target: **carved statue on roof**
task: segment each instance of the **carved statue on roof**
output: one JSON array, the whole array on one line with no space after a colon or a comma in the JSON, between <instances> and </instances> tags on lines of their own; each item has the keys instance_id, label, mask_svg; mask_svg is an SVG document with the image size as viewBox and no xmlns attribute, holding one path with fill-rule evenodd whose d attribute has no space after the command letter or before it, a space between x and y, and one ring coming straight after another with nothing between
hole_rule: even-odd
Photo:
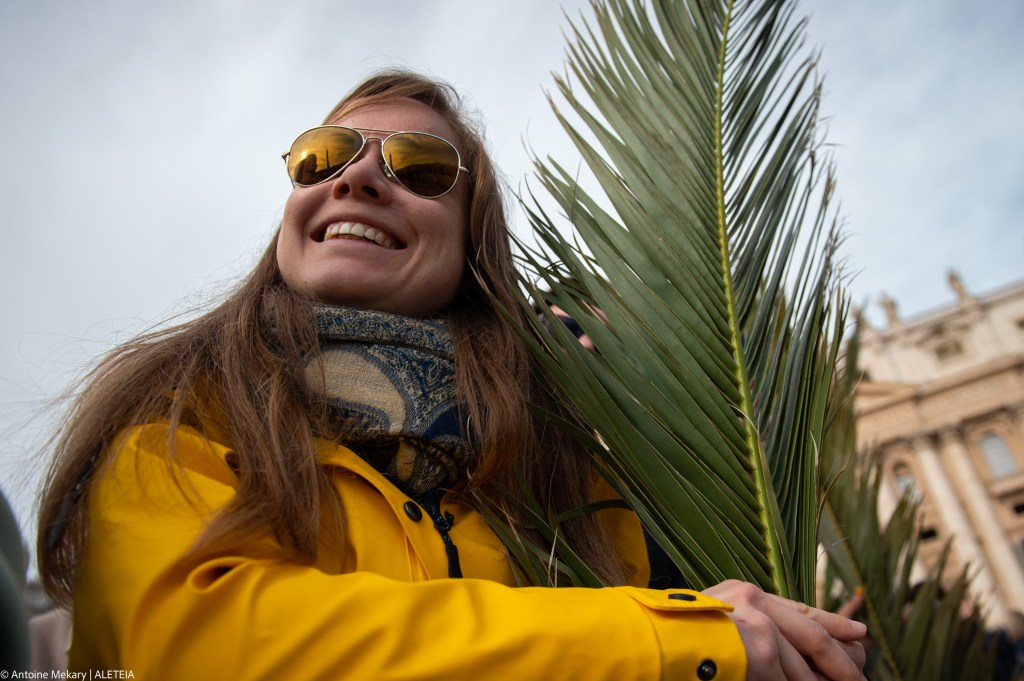
<instances>
[{"instance_id":1,"label":"carved statue on roof","mask_svg":"<svg viewBox=\"0 0 1024 681\"><path fill-rule=\"evenodd\" d=\"M950 268L947 272L948 282L951 289L956 293L959 302L963 302L973 300L973 297L967 292L962 280L958 273L955 269Z\"/></svg>"},{"instance_id":2,"label":"carved statue on roof","mask_svg":"<svg viewBox=\"0 0 1024 681\"><path fill-rule=\"evenodd\" d=\"M884 310L889 327L892 328L900 324L900 320L896 301L886 293L882 292L879 298L879 303Z\"/></svg>"}]
</instances>

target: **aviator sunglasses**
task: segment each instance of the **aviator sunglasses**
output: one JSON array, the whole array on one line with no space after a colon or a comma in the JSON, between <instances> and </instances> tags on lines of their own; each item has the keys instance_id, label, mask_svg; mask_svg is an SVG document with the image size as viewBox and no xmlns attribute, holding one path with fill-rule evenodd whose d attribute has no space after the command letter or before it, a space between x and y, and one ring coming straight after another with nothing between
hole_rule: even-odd
<instances>
[{"instance_id":1,"label":"aviator sunglasses","mask_svg":"<svg viewBox=\"0 0 1024 681\"><path fill-rule=\"evenodd\" d=\"M312 128L300 134L282 157L286 162L288 174L294 185L306 187L313 186L333 178L358 157L369 139L379 139L385 174L416 195L425 198L439 198L454 188L460 171L469 172L461 163L460 154L453 144L442 138L425 132L397 131L329 125ZM366 136L362 132L389 133L384 137Z\"/></svg>"}]
</instances>

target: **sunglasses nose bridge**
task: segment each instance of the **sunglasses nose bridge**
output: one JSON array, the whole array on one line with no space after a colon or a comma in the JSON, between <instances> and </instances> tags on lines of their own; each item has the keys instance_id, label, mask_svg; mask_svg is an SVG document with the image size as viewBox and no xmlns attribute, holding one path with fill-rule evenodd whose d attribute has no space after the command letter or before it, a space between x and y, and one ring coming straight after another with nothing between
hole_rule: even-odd
<instances>
[{"instance_id":1,"label":"sunglasses nose bridge","mask_svg":"<svg viewBox=\"0 0 1024 681\"><path fill-rule=\"evenodd\" d=\"M388 136L370 135L362 133L364 139L362 148L353 161L357 160L362 156L367 156L371 158L376 154L376 160L385 176L391 179L396 179L387 163L384 148Z\"/></svg>"},{"instance_id":2,"label":"sunglasses nose bridge","mask_svg":"<svg viewBox=\"0 0 1024 681\"><path fill-rule=\"evenodd\" d=\"M357 162L362 156L367 156L372 158L374 153L371 149L371 142L376 142L376 161L385 177L399 184L402 184L388 163L385 155L384 146L387 140L392 135L381 136L378 134L368 134L365 132L359 131L363 138L362 148L353 158L350 164Z\"/></svg>"}]
</instances>

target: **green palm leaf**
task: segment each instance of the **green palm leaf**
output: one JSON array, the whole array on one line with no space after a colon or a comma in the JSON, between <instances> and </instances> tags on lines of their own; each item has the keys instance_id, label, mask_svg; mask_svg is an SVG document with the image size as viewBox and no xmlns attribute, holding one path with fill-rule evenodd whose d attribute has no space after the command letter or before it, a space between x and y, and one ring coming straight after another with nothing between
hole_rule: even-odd
<instances>
[{"instance_id":1,"label":"green palm leaf","mask_svg":"<svg viewBox=\"0 0 1024 681\"><path fill-rule=\"evenodd\" d=\"M787 596L807 599L813 594L817 517L819 505L817 452L823 436L845 308L836 290L832 259L836 240L828 206L833 184L828 166L819 159L818 97L813 57L800 54L804 24L794 20L792 1L732 2L656 0L648 5L612 0L594 4L594 20L573 31L568 75L556 82L570 114L555 110L601 190L591 195L570 171L551 159L538 163L538 180L572 223L570 238L536 200L527 209L540 247L522 246L528 286L541 282L541 303L559 306L580 322L598 351L586 352L565 329L533 329L542 339L534 348L554 384L597 432L605 446L593 448L600 466L694 586L703 587L734 576Z\"/></svg>"},{"instance_id":2,"label":"green palm leaf","mask_svg":"<svg viewBox=\"0 0 1024 681\"><path fill-rule=\"evenodd\" d=\"M821 525L821 538L829 559L824 584L828 597L822 605L833 610L860 588L865 602L858 615L867 624L870 641L865 672L869 679L883 681L936 681L960 679L987 679L992 677L992 659L983 647L983 629L977 610L965 617L961 607L970 584L966 574L954 579L944 579L949 557L949 542L927 578L921 582L916 598L911 598L914 564L917 558L919 501L909 489L883 524L877 515L881 468L877 456L871 453L856 454L856 432L852 396L859 377L858 362L859 334L855 331L848 342L836 394L847 398L836 405L834 422L823 446L823 468L836 473L829 482Z\"/></svg>"}]
</instances>

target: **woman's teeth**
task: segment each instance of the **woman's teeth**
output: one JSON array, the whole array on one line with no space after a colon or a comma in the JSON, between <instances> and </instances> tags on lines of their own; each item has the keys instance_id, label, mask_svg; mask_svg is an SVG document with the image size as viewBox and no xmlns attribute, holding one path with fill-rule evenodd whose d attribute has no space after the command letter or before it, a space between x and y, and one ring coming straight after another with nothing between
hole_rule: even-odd
<instances>
[{"instance_id":1,"label":"woman's teeth","mask_svg":"<svg viewBox=\"0 0 1024 681\"><path fill-rule=\"evenodd\" d=\"M397 249L398 245L391 237L377 229L359 223L349 222L342 222L329 225L324 236L325 241L330 239L339 238L362 238L372 241L385 248L392 249Z\"/></svg>"}]
</instances>

